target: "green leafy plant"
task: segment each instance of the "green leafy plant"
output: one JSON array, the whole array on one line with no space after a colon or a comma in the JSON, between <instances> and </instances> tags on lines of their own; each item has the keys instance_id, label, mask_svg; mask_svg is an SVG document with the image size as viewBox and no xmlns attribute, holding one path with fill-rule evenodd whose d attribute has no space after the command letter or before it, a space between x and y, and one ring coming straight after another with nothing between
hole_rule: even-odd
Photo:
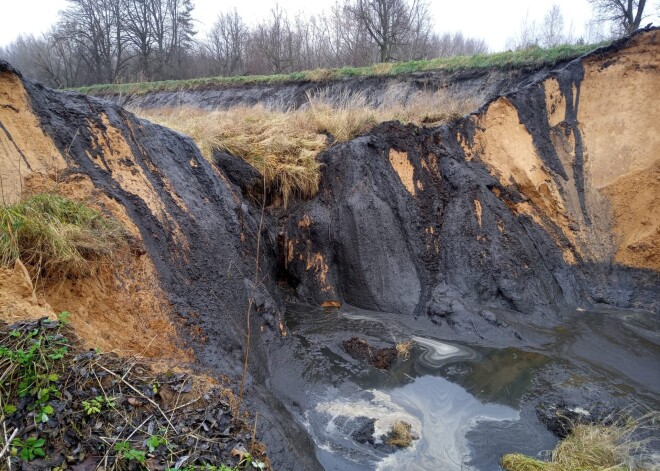
<instances>
[{"instance_id":1,"label":"green leafy plant","mask_svg":"<svg viewBox=\"0 0 660 471\"><path fill-rule=\"evenodd\" d=\"M30 461L38 457L45 457L45 452L43 448L46 442L44 438L30 437L24 440L17 438L12 441L12 445L14 448L14 454L18 454L18 450L20 450L20 458L25 461Z\"/></svg>"},{"instance_id":2,"label":"green leafy plant","mask_svg":"<svg viewBox=\"0 0 660 471\"><path fill-rule=\"evenodd\" d=\"M66 325L70 322L69 320L70 314L68 311L64 311L59 314L58 315L58 320L62 325Z\"/></svg>"},{"instance_id":3,"label":"green leafy plant","mask_svg":"<svg viewBox=\"0 0 660 471\"><path fill-rule=\"evenodd\" d=\"M114 449L116 452L118 458L123 459L130 461L136 461L142 464L144 464L146 460L146 453L145 451L134 449L128 441L121 441L114 444Z\"/></svg>"},{"instance_id":4,"label":"green leafy plant","mask_svg":"<svg viewBox=\"0 0 660 471\"><path fill-rule=\"evenodd\" d=\"M265 463L261 461L256 459L249 453L245 453L242 458L243 459L239 462L239 466L247 467L251 465L253 468L263 470L261 469L266 469ZM223 471L225 470L220 470Z\"/></svg>"},{"instance_id":5,"label":"green leafy plant","mask_svg":"<svg viewBox=\"0 0 660 471\"><path fill-rule=\"evenodd\" d=\"M38 327L23 330L19 328L9 332L10 343L0 346L0 361L6 362L7 372L0 383L0 392L6 405L3 409L7 414L16 412L16 407L11 404L11 399L27 398L27 407L32 413L36 423L43 423L48 421L55 412L52 401L61 398L58 386L59 376L55 371L62 366L62 361L69 351L69 346L65 337L60 334L61 323L52 328L52 322L44 321Z\"/></svg>"},{"instance_id":6,"label":"green leafy plant","mask_svg":"<svg viewBox=\"0 0 660 471\"><path fill-rule=\"evenodd\" d=\"M164 436L160 435L151 435L146 441L146 445L150 453L153 453L159 446L168 444L167 440Z\"/></svg>"},{"instance_id":7,"label":"green leafy plant","mask_svg":"<svg viewBox=\"0 0 660 471\"><path fill-rule=\"evenodd\" d=\"M83 401L82 405L84 410L87 415L91 415L100 414L104 408L114 408L116 405L115 399L110 397L97 396L89 400Z\"/></svg>"}]
</instances>

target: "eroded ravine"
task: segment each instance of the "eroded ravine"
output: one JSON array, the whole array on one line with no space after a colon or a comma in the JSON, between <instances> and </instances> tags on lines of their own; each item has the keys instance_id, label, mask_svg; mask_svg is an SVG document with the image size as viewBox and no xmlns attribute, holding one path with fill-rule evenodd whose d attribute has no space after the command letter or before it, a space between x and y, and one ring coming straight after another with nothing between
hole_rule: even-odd
<instances>
[{"instance_id":1,"label":"eroded ravine","mask_svg":"<svg viewBox=\"0 0 660 471\"><path fill-rule=\"evenodd\" d=\"M119 331L133 332L126 345L148 343L154 335L171 357L186 355L216 372L238 377L242 362L242 332L251 292L256 305L248 398L269 425L259 432L277 469L313 469L345 463L342 452L329 454L316 429L330 413L365 401L364 390L389 388L391 401L418 411L421 460L443 459L490 470L500 453L511 451L535 452L548 445L548 438L533 413L533 401L512 404L511 398L532 394L545 383L570 384L574 375L598 393L592 398L585 388L556 388L554 401L568 395L580 404L622 396L618 383L633 384L623 397L657 408L658 381L653 368L659 358L657 331L659 276L659 136L660 49L658 29L650 29L595 52L482 107L476 113L440 128L428 129L385 122L367 135L332 148L318 156L323 165L320 192L313 200L293 203L288 209L269 208L265 217L258 289L252 292L260 211L243 193L240 178L228 178L221 168L206 161L190 139L137 118L112 103L74 93L53 91L22 77L6 63L0 63L0 174L4 201L13 201L23 193L51 189L88 201L124 223L136 243L133 258L121 273L109 273L103 282L68 282L46 294L46 301L59 309L69 308L81 337ZM418 338L415 356L388 375L348 360L338 349L345 336L368 334L384 342L396 324L398 336ZM510 443L520 443L516 451L483 444L492 428L461 428L478 416L490 414L511 425ZM297 326L294 311L285 316L284 297L311 304L352 305L371 310L368 320L350 319L345 310L327 312L311 309ZM463 374L453 361L423 369L433 341L477 354L460 361L476 372ZM445 429L438 429L427 410L438 408L429 396L435 391L466 407ZM18 287L12 295L29 310L38 305L18 268L1 272L3 285ZM491 397L480 397L478 389L512 369L521 373ZM433 454L446 430L453 430L451 452L442 458ZM323 398L330 406L311 417L329 384L336 396ZM345 440L346 430L330 439L343 441L360 453L373 453ZM513 366L506 355L516 353L532 365ZM125 317L108 321L107 310L122 312ZM386 459L377 449L370 465ZM342 320L327 326L327 315ZM616 360L601 352L618 352ZM541 366L539 356L551 359Z\"/></svg>"}]
</instances>

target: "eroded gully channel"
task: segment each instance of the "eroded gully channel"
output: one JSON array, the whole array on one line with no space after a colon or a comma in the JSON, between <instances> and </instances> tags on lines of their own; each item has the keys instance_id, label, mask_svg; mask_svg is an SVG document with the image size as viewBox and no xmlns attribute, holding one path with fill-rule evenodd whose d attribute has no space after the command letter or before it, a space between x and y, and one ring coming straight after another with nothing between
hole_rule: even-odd
<instances>
[{"instance_id":1,"label":"eroded gully channel","mask_svg":"<svg viewBox=\"0 0 660 471\"><path fill-rule=\"evenodd\" d=\"M316 445L317 459L326 470L499 470L498 460L504 453L519 452L531 455L553 448L557 439L537 420L536 405L540 400L568 399L587 408L595 403L614 409L657 410L660 403L660 322L651 314L640 312L600 312L578 311L562 315L566 320L561 327L539 328L516 324L514 317L506 320L533 343L537 348L490 348L435 336L433 323L424 318L415 319L345 306L339 309L327 309L294 304L287 307L286 324L290 337L278 354L270 357L272 375L268 386L306 428ZM374 346L392 346L396 341L414 340L408 360L399 359L390 371L381 371L352 359L343 349L342 342L354 336L365 338ZM418 438L410 448L396 451L379 440L397 419L411 423L413 432Z\"/></svg>"}]
</instances>

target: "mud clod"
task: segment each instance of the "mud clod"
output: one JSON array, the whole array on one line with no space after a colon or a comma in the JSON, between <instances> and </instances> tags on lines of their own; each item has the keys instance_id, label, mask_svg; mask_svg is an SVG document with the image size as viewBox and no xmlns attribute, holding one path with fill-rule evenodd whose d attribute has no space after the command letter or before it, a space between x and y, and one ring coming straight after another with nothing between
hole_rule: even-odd
<instances>
[{"instance_id":1,"label":"mud clod","mask_svg":"<svg viewBox=\"0 0 660 471\"><path fill-rule=\"evenodd\" d=\"M357 337L354 337L343 342L344 349L354 358L361 361L365 361L376 368L386 370L391 368L397 359L398 352L396 347L391 347L378 349L373 347L365 340Z\"/></svg>"}]
</instances>

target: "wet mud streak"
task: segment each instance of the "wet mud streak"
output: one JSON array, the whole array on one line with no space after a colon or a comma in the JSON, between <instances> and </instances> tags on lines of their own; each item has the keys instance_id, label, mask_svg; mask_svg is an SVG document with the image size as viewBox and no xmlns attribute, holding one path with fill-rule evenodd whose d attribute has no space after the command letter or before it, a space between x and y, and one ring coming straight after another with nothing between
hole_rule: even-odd
<instances>
[{"instance_id":1,"label":"wet mud streak","mask_svg":"<svg viewBox=\"0 0 660 471\"><path fill-rule=\"evenodd\" d=\"M575 145L574 149L575 153L575 159L573 163L575 184L578 194L579 202L585 224L590 225L591 221L587 207L585 193L584 150L583 138L579 128L578 115L581 83L584 78L584 69L581 63L577 62L566 68L567 73L561 74L557 77L561 93L565 97L566 107L564 122L567 128L567 134L572 132L574 139Z\"/></svg>"},{"instance_id":2,"label":"wet mud streak","mask_svg":"<svg viewBox=\"0 0 660 471\"><path fill-rule=\"evenodd\" d=\"M550 137L551 136L549 119L547 114L536 112L546 108L546 101L544 86L543 82L539 82L517 93L511 94L510 99L518 111L520 120L525 126L531 136L535 148L542 160L553 172L564 180L568 180L568 176L559 158L555 147Z\"/></svg>"}]
</instances>

